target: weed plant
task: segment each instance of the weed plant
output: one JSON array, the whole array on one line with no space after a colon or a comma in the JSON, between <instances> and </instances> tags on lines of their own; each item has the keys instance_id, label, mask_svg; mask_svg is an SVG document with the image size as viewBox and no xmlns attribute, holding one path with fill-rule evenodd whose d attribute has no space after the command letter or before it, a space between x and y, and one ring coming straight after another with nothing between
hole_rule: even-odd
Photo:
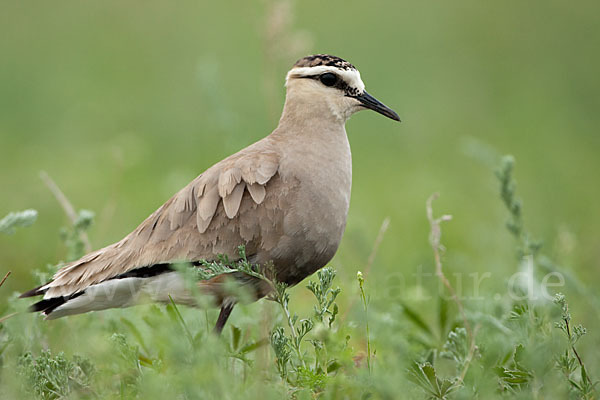
<instances>
[{"instance_id":1,"label":"weed plant","mask_svg":"<svg viewBox=\"0 0 600 400\"><path fill-rule=\"evenodd\" d=\"M378 290L366 275L358 271L356 287L341 290L335 283L336 271L329 266L319 271L303 286L293 289L272 279L268 266L251 265L242 246L238 261L221 257L193 269L184 264L179 268L192 287L196 281L221 274L240 273L268 281L274 292L269 299L250 305L241 305L221 336L211 333L216 311L185 308L174 304L141 306L44 322L39 316L25 312L25 303L14 295L0 310L0 398L79 399L167 399L317 399L461 399L465 398L570 399L597 399L598 354L582 351L587 332L568 305L566 295L554 292L552 301L524 296L486 296L480 302L464 302L445 275L442 263L446 251L441 242L442 224L450 217L435 218L431 199L428 203L433 258L442 290L431 302L438 315L430 315L406 301L390 299L384 308L370 301L370 293ZM586 287L542 253L542 244L525 229L522 204L516 195L513 157L504 157L497 172L501 199L509 213L507 229L515 238L517 265L531 267L525 280L537 288L545 272L563 272L567 279L567 289L580 293ZM93 215L84 211L63 234L67 261L83 254L82 234L90 227ZM9 234L34 222L37 214L31 211L11 214L0 221L0 233ZM312 298L312 310L301 312L294 296L303 291ZM337 301L343 296L357 297L355 310L343 310ZM35 275L40 282L48 278L57 267L53 265ZM514 294L523 294L526 287L517 282Z\"/></svg>"}]
</instances>

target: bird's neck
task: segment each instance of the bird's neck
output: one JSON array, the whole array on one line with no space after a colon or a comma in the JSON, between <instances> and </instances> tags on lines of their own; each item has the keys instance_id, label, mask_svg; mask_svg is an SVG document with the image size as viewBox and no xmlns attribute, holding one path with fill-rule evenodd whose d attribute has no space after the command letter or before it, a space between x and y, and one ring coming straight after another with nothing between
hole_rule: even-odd
<instances>
[{"instance_id":1,"label":"bird's neck","mask_svg":"<svg viewBox=\"0 0 600 400\"><path fill-rule=\"evenodd\" d=\"M314 132L316 135L320 131L325 130L336 131L345 133L344 126L347 118L335 112L332 106L324 98L316 96L303 96L302 93L297 94L293 91L288 91L282 114L278 127L279 131L293 132L302 131L304 135Z\"/></svg>"}]
</instances>

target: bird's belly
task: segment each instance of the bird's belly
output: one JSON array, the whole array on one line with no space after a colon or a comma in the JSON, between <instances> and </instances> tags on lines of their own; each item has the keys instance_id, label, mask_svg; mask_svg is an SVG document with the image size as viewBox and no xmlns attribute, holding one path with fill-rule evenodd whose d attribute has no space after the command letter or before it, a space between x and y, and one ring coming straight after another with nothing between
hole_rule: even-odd
<instances>
[{"instance_id":1,"label":"bird's belly","mask_svg":"<svg viewBox=\"0 0 600 400\"><path fill-rule=\"evenodd\" d=\"M321 187L310 187L313 183L300 185L295 201L296 206L289 208L283 219L283 233L276 246L270 253L277 275L277 279L290 285L294 285L324 266L332 259L338 248L345 229L350 197L350 182L348 178L346 182L335 185L316 185Z\"/></svg>"}]
</instances>

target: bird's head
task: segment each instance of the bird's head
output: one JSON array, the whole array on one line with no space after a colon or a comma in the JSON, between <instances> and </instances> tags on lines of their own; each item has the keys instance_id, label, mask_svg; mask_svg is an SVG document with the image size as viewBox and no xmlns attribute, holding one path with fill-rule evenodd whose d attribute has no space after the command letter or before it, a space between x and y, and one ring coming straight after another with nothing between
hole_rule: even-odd
<instances>
[{"instance_id":1,"label":"bird's head","mask_svg":"<svg viewBox=\"0 0 600 400\"><path fill-rule=\"evenodd\" d=\"M287 75L286 82L288 97L292 96L296 101L303 100L303 102L323 102L327 104L329 112L339 119L345 121L355 112L365 109L373 110L396 121L400 121L398 114L365 91L365 85L361 79L359 71L350 63L338 57L324 54L319 54L305 57L297 61Z\"/></svg>"}]
</instances>

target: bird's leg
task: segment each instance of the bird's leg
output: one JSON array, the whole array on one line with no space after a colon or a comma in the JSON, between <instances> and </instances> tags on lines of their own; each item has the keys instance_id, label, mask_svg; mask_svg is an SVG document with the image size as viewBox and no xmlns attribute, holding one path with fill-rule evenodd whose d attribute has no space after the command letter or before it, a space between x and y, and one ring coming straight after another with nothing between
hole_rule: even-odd
<instances>
[{"instance_id":1,"label":"bird's leg","mask_svg":"<svg viewBox=\"0 0 600 400\"><path fill-rule=\"evenodd\" d=\"M223 302L225 303L221 306L220 313L213 331L215 334L220 335L236 303L232 302Z\"/></svg>"}]
</instances>

